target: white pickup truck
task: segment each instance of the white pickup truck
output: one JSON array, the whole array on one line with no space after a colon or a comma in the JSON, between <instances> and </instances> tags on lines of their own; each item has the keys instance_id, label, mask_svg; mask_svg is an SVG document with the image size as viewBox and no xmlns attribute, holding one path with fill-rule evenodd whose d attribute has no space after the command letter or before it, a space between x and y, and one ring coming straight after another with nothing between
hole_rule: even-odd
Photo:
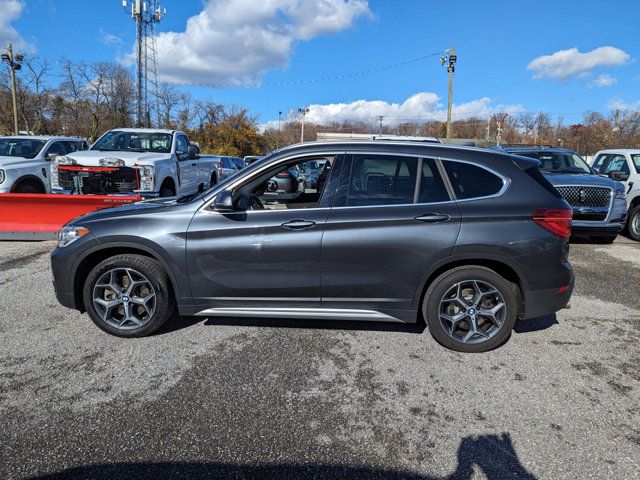
<instances>
[{"instance_id":1,"label":"white pickup truck","mask_svg":"<svg viewBox=\"0 0 640 480\"><path fill-rule=\"evenodd\" d=\"M99 138L88 150L57 157L51 167L52 193L61 193L117 195L139 195L146 198L188 195L217 184L217 164L212 157L200 156L198 147L190 143L186 134L181 131L157 129L122 129L109 130Z\"/></svg>"},{"instance_id":2,"label":"white pickup truck","mask_svg":"<svg viewBox=\"0 0 640 480\"><path fill-rule=\"evenodd\" d=\"M49 193L51 189L50 174L50 162L59 155L64 155L88 148L87 142L83 139L72 137L46 136L30 136L23 135L10 137L0 137L0 193Z\"/></svg>"}]
</instances>

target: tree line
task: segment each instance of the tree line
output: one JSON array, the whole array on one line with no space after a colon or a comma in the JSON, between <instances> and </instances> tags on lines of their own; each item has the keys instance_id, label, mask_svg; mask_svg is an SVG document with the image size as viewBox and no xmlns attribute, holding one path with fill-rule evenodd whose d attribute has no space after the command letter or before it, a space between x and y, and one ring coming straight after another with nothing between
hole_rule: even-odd
<instances>
[{"instance_id":1,"label":"tree line","mask_svg":"<svg viewBox=\"0 0 640 480\"><path fill-rule=\"evenodd\" d=\"M17 78L17 107L20 130L31 134L79 136L94 141L103 132L113 128L134 126L135 98L134 78L130 70L117 62L75 62L63 58L55 68L49 60L34 56L26 56ZM151 103L151 123L158 127L183 130L207 152L238 156L263 154L274 149L300 141L301 121L294 110L278 125L271 123L266 128L259 125L257 116L251 114L248 108L224 104L211 100L194 99L188 92L169 84L160 84ZM619 147L640 148L640 111L612 111L607 115L592 111L586 112L579 123L565 123L561 116L555 120L546 112L498 113L488 118L473 118L452 122L452 137L475 140L479 145L512 144L542 144L566 147L588 155L601 149ZM305 140L314 140L319 132L372 133L445 137L446 123L439 121L415 121L380 127L377 117L368 122L337 122L326 124L305 123ZM10 77L5 64L0 74L0 135L11 135L13 128L13 112Z\"/></svg>"}]
</instances>

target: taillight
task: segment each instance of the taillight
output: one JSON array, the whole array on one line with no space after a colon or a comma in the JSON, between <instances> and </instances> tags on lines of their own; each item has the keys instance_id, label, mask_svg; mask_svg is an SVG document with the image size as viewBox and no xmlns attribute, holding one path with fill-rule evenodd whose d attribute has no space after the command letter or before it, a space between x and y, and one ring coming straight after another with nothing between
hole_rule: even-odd
<instances>
[{"instance_id":1,"label":"taillight","mask_svg":"<svg viewBox=\"0 0 640 480\"><path fill-rule=\"evenodd\" d=\"M532 216L533 221L541 227L562 238L569 238L571 234L571 224L573 212L568 209L537 209Z\"/></svg>"}]
</instances>

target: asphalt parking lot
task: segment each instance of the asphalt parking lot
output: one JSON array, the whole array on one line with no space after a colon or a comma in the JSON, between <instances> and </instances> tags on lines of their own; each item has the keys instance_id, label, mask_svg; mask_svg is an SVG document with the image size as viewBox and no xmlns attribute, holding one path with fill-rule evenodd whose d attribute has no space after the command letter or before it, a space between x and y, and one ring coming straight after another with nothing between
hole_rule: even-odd
<instances>
[{"instance_id":1,"label":"asphalt parking lot","mask_svg":"<svg viewBox=\"0 0 640 480\"><path fill-rule=\"evenodd\" d=\"M151 338L124 340L102 333L84 316L59 306L54 298L48 257L54 243L0 243L0 479L49 478L205 478L430 479L453 478L636 478L640 469L640 244L620 236L613 245L572 244L570 255L578 280L570 308L553 316L519 324L507 345L486 354L460 354L446 350L418 327L386 325L175 318Z\"/></svg>"}]
</instances>

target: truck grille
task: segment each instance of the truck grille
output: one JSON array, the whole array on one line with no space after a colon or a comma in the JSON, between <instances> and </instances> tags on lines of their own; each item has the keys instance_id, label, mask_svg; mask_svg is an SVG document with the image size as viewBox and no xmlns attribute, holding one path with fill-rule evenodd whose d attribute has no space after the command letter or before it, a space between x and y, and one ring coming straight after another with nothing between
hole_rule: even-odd
<instances>
[{"instance_id":1,"label":"truck grille","mask_svg":"<svg viewBox=\"0 0 640 480\"><path fill-rule=\"evenodd\" d=\"M560 186L556 188L563 198L573 207L608 207L610 202L611 194L611 189L606 187L572 186Z\"/></svg>"},{"instance_id":2,"label":"truck grille","mask_svg":"<svg viewBox=\"0 0 640 480\"><path fill-rule=\"evenodd\" d=\"M92 167L71 168L59 167L59 184L62 189L69 190L81 194L103 194L130 193L138 189L136 173L135 169L127 167L98 168L92 169Z\"/></svg>"}]
</instances>

